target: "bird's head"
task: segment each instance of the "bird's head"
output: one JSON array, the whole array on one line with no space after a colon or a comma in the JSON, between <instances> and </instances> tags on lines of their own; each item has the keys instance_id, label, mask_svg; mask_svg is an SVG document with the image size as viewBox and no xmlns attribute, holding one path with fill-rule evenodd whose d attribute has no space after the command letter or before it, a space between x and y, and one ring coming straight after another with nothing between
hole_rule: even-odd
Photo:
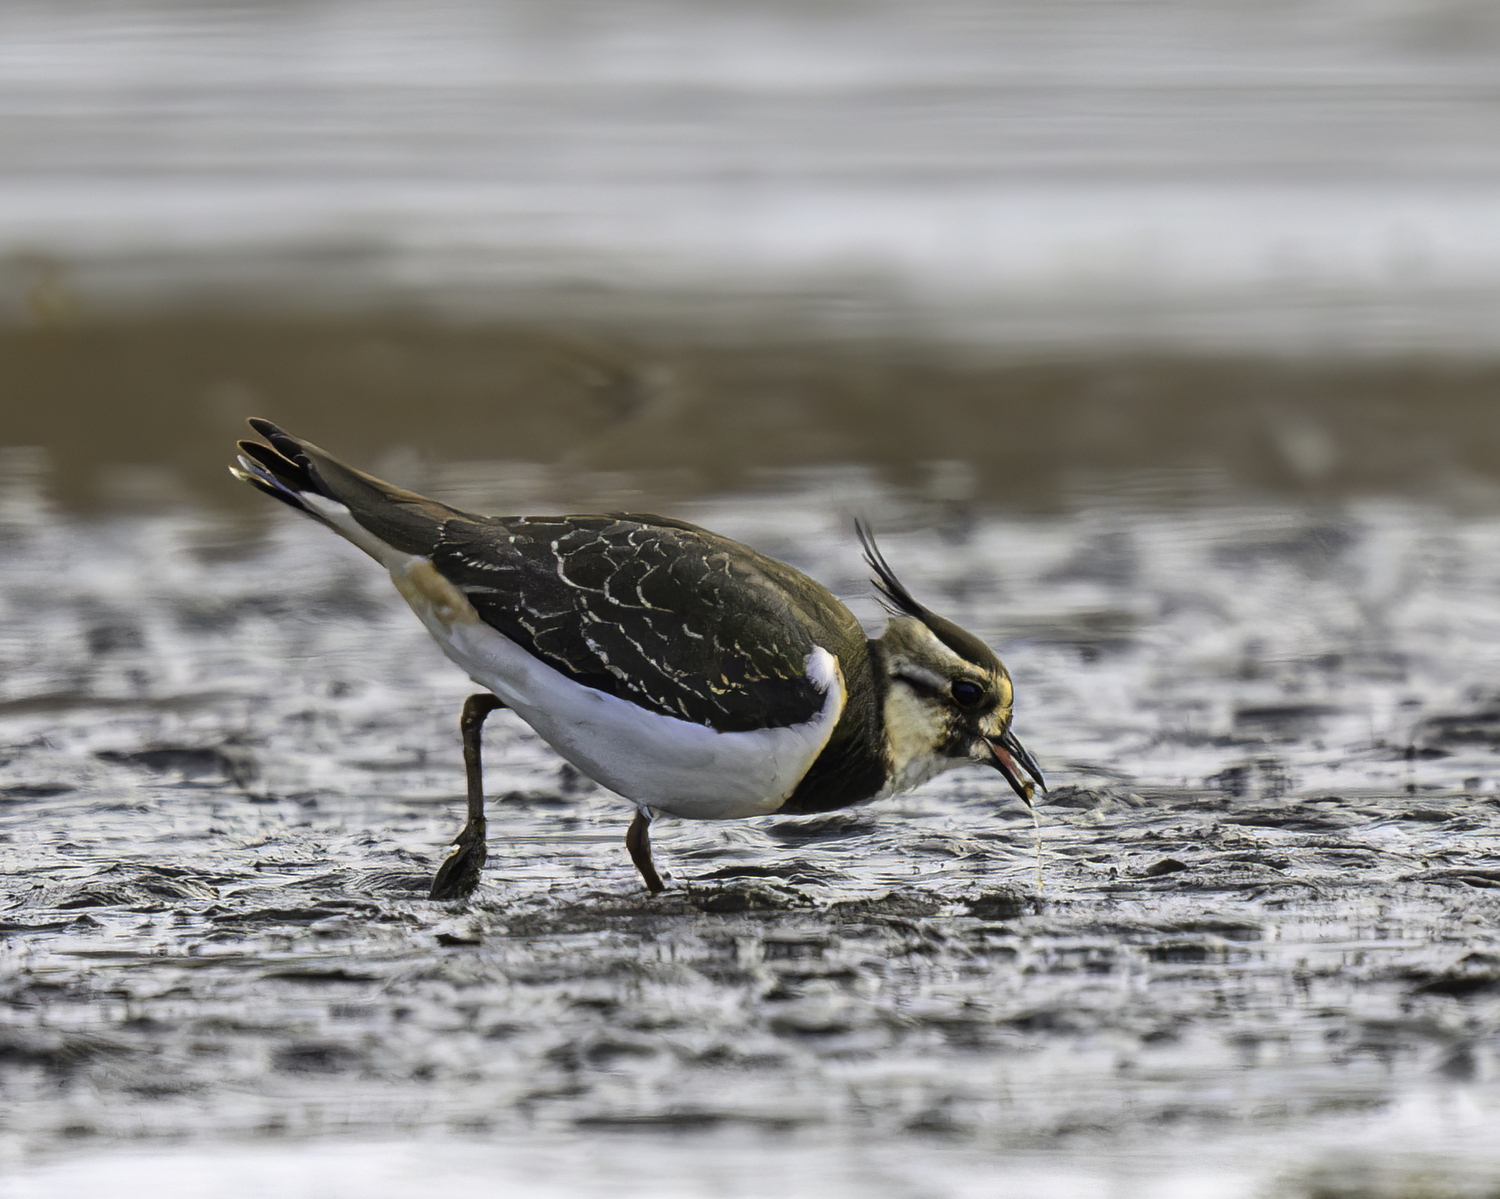
<instances>
[{"instance_id":1,"label":"bird's head","mask_svg":"<svg viewBox=\"0 0 1500 1199\"><path fill-rule=\"evenodd\" d=\"M1040 767L1012 731L1013 687L1007 670L992 650L977 637L917 602L889 567L867 527L861 524L858 531L877 586L893 617L878 642L887 682L884 714L892 791L905 790L957 765L980 764L998 769L1029 808L1036 788L1046 790Z\"/></svg>"}]
</instances>

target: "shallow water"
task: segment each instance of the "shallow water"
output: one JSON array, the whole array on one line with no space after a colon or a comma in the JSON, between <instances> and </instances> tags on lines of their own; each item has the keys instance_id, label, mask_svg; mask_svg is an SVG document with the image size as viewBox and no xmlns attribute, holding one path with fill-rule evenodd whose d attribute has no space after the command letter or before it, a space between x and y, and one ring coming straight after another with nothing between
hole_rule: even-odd
<instances>
[{"instance_id":1,"label":"shallow water","mask_svg":"<svg viewBox=\"0 0 1500 1199\"><path fill-rule=\"evenodd\" d=\"M479 1193L763 1194L765 1179L787 1194L1310 1195L1491 1194L1500 1172L1492 1130L1500 1116L1499 616L1500 521L1406 503L1348 501L1316 513L1263 503L1164 513L1142 492L1118 492L1049 517L1009 517L940 488L894 491L854 469L680 506L677 511L811 570L877 623L846 515L866 511L916 594L993 642L1016 676L1019 731L1049 774L1043 888L1036 887L1031 821L993 772L955 771L909 797L818 819L657 825L657 856L675 885L654 900L643 893L621 845L626 811L503 715L490 721L491 866L471 905L439 905L421 897L462 809L456 709L468 690L370 563L308 522L277 515L263 532L203 513L88 521L53 514L17 472L6 504L0 602L0 858L4 871L0 1124L6 1195L185 1192L224 1161L243 1190L297 1195ZM471 467L444 494L478 486Z\"/></svg>"}]
</instances>

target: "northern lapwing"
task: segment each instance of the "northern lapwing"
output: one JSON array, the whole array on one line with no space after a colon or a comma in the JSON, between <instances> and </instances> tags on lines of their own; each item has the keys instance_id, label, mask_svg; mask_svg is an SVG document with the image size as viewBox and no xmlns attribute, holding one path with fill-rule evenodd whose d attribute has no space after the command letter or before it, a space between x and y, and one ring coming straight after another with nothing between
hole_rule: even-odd
<instances>
[{"instance_id":1,"label":"northern lapwing","mask_svg":"<svg viewBox=\"0 0 1500 1199\"><path fill-rule=\"evenodd\" d=\"M322 522L377 560L448 657L487 691L467 700L460 720L467 777L468 819L430 888L432 899L464 898L475 888L487 854L479 733L489 712L509 707L572 766L636 806L625 844L649 891L664 889L651 857L649 823L657 813L702 820L824 812L900 793L954 767L976 763L997 769L1027 806L1044 782L1040 768L1012 730L1013 687L1004 665L984 642L919 603L895 575L862 522L858 534L891 618L881 636L870 639L845 605L812 578L747 546L683 521L640 513L515 517L474 515L366 475L265 420L248 422L269 444L242 440L236 477Z\"/></svg>"}]
</instances>

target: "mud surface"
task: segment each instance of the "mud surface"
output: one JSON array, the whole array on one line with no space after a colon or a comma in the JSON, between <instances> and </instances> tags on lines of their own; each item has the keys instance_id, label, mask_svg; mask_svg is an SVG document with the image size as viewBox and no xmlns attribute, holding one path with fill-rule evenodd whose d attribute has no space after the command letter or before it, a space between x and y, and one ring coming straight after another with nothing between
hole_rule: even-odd
<instances>
[{"instance_id":1,"label":"mud surface","mask_svg":"<svg viewBox=\"0 0 1500 1199\"><path fill-rule=\"evenodd\" d=\"M1168 516L1127 495L1024 521L919 490L892 494L856 472L680 510L812 571L848 598L867 596L846 513L869 511L914 592L993 641L1016 675L1019 730L1053 781L1039 886L1031 822L993 772L958 771L903 799L817 819L657 825L657 855L675 884L658 899L643 894L621 844L627 812L502 714L489 723L492 861L474 903L451 907L422 897L462 806L456 711L467 690L373 566L308 522L280 519L261 537L220 518L175 515L95 523L55 517L12 477L0 575L0 935L0 1150L12 1168L5 1195L74 1194L103 1183L165 1195L211 1174L220 1193L318 1194L574 1193L784 1195L1163 1194L1195 1177L1194 1195L1492 1195L1500 1172L1500 757L1500 522L1394 503L1308 511L1244 506Z\"/></svg>"}]
</instances>

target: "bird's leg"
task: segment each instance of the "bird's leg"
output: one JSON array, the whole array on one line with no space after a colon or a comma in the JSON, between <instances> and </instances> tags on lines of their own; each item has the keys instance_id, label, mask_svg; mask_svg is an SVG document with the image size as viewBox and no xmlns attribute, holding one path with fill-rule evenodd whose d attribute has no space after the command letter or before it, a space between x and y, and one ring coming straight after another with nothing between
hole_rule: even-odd
<instances>
[{"instance_id":1,"label":"bird's leg","mask_svg":"<svg viewBox=\"0 0 1500 1199\"><path fill-rule=\"evenodd\" d=\"M648 890L653 894L661 892L666 887L653 864L649 833L650 818L645 810L638 809L625 838L626 847Z\"/></svg>"},{"instance_id":2,"label":"bird's leg","mask_svg":"<svg viewBox=\"0 0 1500 1199\"><path fill-rule=\"evenodd\" d=\"M466 899L477 886L487 855L481 748L482 730L486 718L492 711L506 707L502 701L488 693L470 695L463 707L460 722L467 782L467 819L448 856L437 871L429 895L432 900Z\"/></svg>"}]
</instances>

